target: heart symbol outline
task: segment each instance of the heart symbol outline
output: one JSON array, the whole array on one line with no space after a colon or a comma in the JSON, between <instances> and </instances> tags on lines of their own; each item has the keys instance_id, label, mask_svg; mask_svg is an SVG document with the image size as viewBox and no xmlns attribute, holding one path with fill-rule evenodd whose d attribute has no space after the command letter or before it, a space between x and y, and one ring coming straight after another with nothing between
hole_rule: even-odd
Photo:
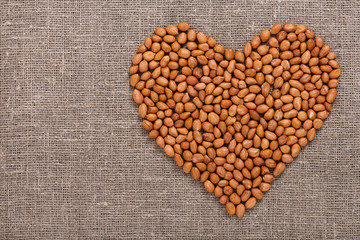
<instances>
[{"instance_id":1,"label":"heart symbol outline","mask_svg":"<svg viewBox=\"0 0 360 240\"><path fill-rule=\"evenodd\" d=\"M206 190L219 198L220 203L224 204L228 213L242 218L246 210L254 208L256 204L271 187L271 182L285 170L286 164L290 164L305 146L315 138L316 130L323 126L323 122L328 116L337 95L338 78L341 72L338 62L334 60L336 56L323 41L304 25L284 24L276 24L269 30L264 30L243 46L243 50L235 52L216 43L215 39L193 29L186 23L179 23L177 27L172 25L156 29L153 37L147 37L132 60L133 65L129 69L131 86L135 88L132 95L135 102L139 104L139 114L143 119L142 126L149 131L149 137L154 139L185 173L191 173L193 179L203 182Z\"/></svg>"}]
</instances>

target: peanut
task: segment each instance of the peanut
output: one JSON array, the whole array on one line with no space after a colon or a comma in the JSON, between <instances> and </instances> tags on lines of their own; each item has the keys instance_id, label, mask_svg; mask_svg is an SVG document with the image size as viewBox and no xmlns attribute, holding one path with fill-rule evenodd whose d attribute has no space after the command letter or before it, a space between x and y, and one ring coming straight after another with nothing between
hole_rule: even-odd
<instances>
[{"instance_id":1,"label":"peanut","mask_svg":"<svg viewBox=\"0 0 360 240\"><path fill-rule=\"evenodd\" d=\"M215 39L190 28L189 24L183 22L178 24L156 29L155 35L146 38L144 43L138 49L138 53L132 58L130 85L135 88L132 93L133 101L139 104L138 113L143 118L142 125L149 132L148 136L154 139L185 173L191 173L193 179L201 181L208 192L213 193L225 207L228 213L243 218L246 209L254 208L258 200L263 198L263 194L271 188L271 182L285 170L287 164L291 163L304 146L315 139L316 129L320 129L332 108L332 104L337 96L338 79L341 73L339 63L335 60L336 54L330 51L330 47L304 25L284 24L276 24L269 30L264 30L238 51L227 49L216 43Z\"/></svg>"}]
</instances>

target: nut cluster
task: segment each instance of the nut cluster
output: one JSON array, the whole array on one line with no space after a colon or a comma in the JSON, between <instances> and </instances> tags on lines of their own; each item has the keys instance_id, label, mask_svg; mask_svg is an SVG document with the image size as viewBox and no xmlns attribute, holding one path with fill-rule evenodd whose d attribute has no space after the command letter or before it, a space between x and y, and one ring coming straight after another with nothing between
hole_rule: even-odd
<instances>
[{"instance_id":1,"label":"nut cluster","mask_svg":"<svg viewBox=\"0 0 360 240\"><path fill-rule=\"evenodd\" d=\"M153 37L147 37L132 60L130 85L134 87L133 98L139 106L139 114L143 119L142 126L149 131L149 137L154 139L185 173L191 173L192 178L203 182L207 191L219 198L220 203L225 205L228 213L242 218L246 209L252 209L256 204L271 187L271 182L285 170L286 164L291 163L303 147L315 138L316 129L320 129L332 108L332 103L337 95L338 78L340 74L339 63L334 60L336 56L325 43L304 25L284 24L276 24L269 30L263 30L260 35L255 37L240 50L235 52L216 43L215 39L190 28L187 23L179 23L177 27L172 25L165 28L157 28Z\"/></svg>"}]
</instances>

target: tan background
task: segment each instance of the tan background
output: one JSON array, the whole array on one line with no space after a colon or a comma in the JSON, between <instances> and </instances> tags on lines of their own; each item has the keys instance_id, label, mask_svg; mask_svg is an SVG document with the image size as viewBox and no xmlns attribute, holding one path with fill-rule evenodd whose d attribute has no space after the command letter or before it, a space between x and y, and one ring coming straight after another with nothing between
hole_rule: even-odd
<instances>
[{"instance_id":1,"label":"tan background","mask_svg":"<svg viewBox=\"0 0 360 240\"><path fill-rule=\"evenodd\" d=\"M279 0L249 1L223 1L217 0L167 1L163 0L137 1L40 1L2 0L1 4L0 67L0 239L246 239L360 239L360 168L359 164L360 144L359 120L360 116L359 46L360 2L356 0L308 1L283 1ZM138 45L158 27L176 23L187 20L192 27L214 37L226 47L239 49L257 33L277 22L292 22L306 25L324 38L337 54L343 72L340 79L339 94L332 113L315 139L273 185L262 201L241 220L229 216L214 196L207 194L202 184L194 181L180 170L147 135L141 126L136 104L132 102L127 70Z\"/></svg>"}]
</instances>

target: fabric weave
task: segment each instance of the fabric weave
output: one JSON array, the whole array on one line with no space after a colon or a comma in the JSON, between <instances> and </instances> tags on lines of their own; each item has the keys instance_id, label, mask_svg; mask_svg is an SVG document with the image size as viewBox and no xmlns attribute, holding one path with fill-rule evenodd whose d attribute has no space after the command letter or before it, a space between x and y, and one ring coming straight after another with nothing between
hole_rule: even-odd
<instances>
[{"instance_id":1,"label":"fabric weave","mask_svg":"<svg viewBox=\"0 0 360 240\"><path fill-rule=\"evenodd\" d=\"M360 144L359 120L360 116L359 51L360 1L333 0L327 1L303 0L259 0L247 1L195 0L189 1L169 0L112 1L94 0L45 1L7 0L0 3L1 34L0 41L0 239L360 239L360 168L359 164ZM253 210L247 211L243 220L229 215L216 197L207 193L202 184L184 173L156 144L142 127L136 104L132 100L128 69L139 45L158 27L177 23L183 21L189 22L191 27L213 37L226 48L239 49L254 36L278 22L304 24L324 40L338 56L342 72L338 93L332 112L313 142L309 144L277 180Z\"/></svg>"}]
</instances>

